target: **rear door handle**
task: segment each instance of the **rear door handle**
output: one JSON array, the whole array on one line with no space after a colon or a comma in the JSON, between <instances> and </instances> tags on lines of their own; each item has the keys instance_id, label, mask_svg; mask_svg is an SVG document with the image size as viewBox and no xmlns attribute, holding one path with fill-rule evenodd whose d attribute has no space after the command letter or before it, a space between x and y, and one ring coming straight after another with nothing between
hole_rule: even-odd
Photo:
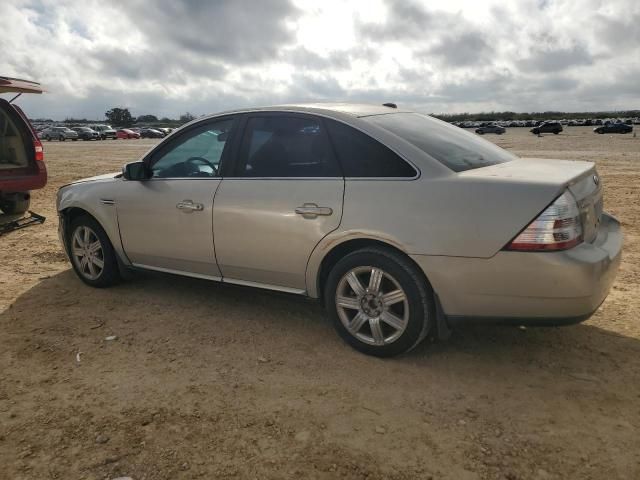
<instances>
[{"instance_id":1,"label":"rear door handle","mask_svg":"<svg viewBox=\"0 0 640 480\"><path fill-rule=\"evenodd\" d=\"M204 205L200 203L195 203L191 200L184 200L176 204L176 208L186 213L191 213L194 211L200 211L204 210Z\"/></svg>"},{"instance_id":2,"label":"rear door handle","mask_svg":"<svg viewBox=\"0 0 640 480\"><path fill-rule=\"evenodd\" d=\"M320 207L314 203L306 203L299 207L295 208L295 213L301 215L305 218L317 218L317 216L327 216L332 215L333 211L330 207Z\"/></svg>"}]
</instances>

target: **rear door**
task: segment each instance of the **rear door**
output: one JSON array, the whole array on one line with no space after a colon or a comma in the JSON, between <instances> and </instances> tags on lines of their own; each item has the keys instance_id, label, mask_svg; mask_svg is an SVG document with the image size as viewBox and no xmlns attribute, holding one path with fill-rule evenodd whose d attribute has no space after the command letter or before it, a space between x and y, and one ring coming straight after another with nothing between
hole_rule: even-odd
<instances>
[{"instance_id":1,"label":"rear door","mask_svg":"<svg viewBox=\"0 0 640 480\"><path fill-rule=\"evenodd\" d=\"M306 265L312 251L321 239L340 225L344 190L344 179L330 145L323 121L315 116L285 113L258 113L246 116L244 131L234 167L223 179L215 197L213 221L217 260L225 281L232 283L251 284L300 293L306 290L305 277Z\"/></svg>"}]
</instances>

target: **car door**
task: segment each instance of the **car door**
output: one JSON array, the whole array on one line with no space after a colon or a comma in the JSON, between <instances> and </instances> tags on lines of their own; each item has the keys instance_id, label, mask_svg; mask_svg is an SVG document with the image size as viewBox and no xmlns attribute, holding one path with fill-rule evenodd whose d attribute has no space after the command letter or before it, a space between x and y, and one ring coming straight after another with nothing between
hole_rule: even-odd
<instances>
[{"instance_id":1,"label":"car door","mask_svg":"<svg viewBox=\"0 0 640 480\"><path fill-rule=\"evenodd\" d=\"M300 293L306 291L305 270L310 254L321 239L340 225L344 188L344 179L330 145L322 119L309 115L286 113L255 113L247 116L244 121L244 129L233 168L223 179L215 197L213 220L217 259L225 282L254 285Z\"/></svg>"},{"instance_id":2,"label":"car door","mask_svg":"<svg viewBox=\"0 0 640 480\"><path fill-rule=\"evenodd\" d=\"M221 180L219 170L227 150L228 139L233 135L235 121L234 117L223 117L197 124L162 144L143 160L150 170L151 178L141 181L122 180L115 201L123 247L126 254L134 266L207 278L220 279L220 272L216 263L212 224L213 198ZM112 199L102 199L106 203Z\"/></svg>"}]
</instances>

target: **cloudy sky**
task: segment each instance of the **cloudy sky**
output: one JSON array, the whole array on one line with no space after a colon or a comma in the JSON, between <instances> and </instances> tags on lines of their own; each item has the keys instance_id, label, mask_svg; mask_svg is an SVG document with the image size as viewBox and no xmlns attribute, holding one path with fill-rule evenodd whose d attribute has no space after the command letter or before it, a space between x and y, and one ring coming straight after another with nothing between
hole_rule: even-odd
<instances>
[{"instance_id":1,"label":"cloudy sky","mask_svg":"<svg viewBox=\"0 0 640 480\"><path fill-rule=\"evenodd\" d=\"M426 112L446 112L638 109L640 105L640 0L448 0L444 1L394 0L333 1L329 0L129 0L125 1L61 0L42 1L4 0L0 2L0 74L42 81L50 92L19 101L31 116L59 119L70 117L100 118L112 106L128 106L134 115L149 114L176 117L187 111L199 115L236 107L303 101L337 101L394 102Z\"/></svg>"}]
</instances>

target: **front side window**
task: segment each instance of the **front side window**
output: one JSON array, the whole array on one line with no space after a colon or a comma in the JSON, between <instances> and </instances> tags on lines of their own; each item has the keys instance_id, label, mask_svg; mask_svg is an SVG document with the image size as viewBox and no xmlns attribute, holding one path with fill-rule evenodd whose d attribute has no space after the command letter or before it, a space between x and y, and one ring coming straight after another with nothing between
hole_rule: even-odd
<instances>
[{"instance_id":1,"label":"front side window","mask_svg":"<svg viewBox=\"0 0 640 480\"><path fill-rule=\"evenodd\" d=\"M490 142L470 133L434 118L415 113L395 113L365 117L364 120L383 128L412 144L452 170L458 172L506 162L518 158L512 154Z\"/></svg>"},{"instance_id":2,"label":"front side window","mask_svg":"<svg viewBox=\"0 0 640 480\"><path fill-rule=\"evenodd\" d=\"M154 162L151 169L153 178L218 177L220 163L225 146L230 135L234 124L234 119L225 119L219 121L200 126L182 136L170 145L169 149L160 153L159 157Z\"/></svg>"},{"instance_id":3,"label":"front side window","mask_svg":"<svg viewBox=\"0 0 640 480\"><path fill-rule=\"evenodd\" d=\"M376 178L413 178L418 174L413 167L388 148L368 135L345 124L331 120L326 120L332 143L346 177L357 178L361 177Z\"/></svg>"},{"instance_id":4,"label":"front side window","mask_svg":"<svg viewBox=\"0 0 640 480\"><path fill-rule=\"evenodd\" d=\"M342 176L330 146L323 124L319 119L311 117L291 117L275 115L253 117L248 120L236 172L239 177L338 177Z\"/></svg>"}]
</instances>

